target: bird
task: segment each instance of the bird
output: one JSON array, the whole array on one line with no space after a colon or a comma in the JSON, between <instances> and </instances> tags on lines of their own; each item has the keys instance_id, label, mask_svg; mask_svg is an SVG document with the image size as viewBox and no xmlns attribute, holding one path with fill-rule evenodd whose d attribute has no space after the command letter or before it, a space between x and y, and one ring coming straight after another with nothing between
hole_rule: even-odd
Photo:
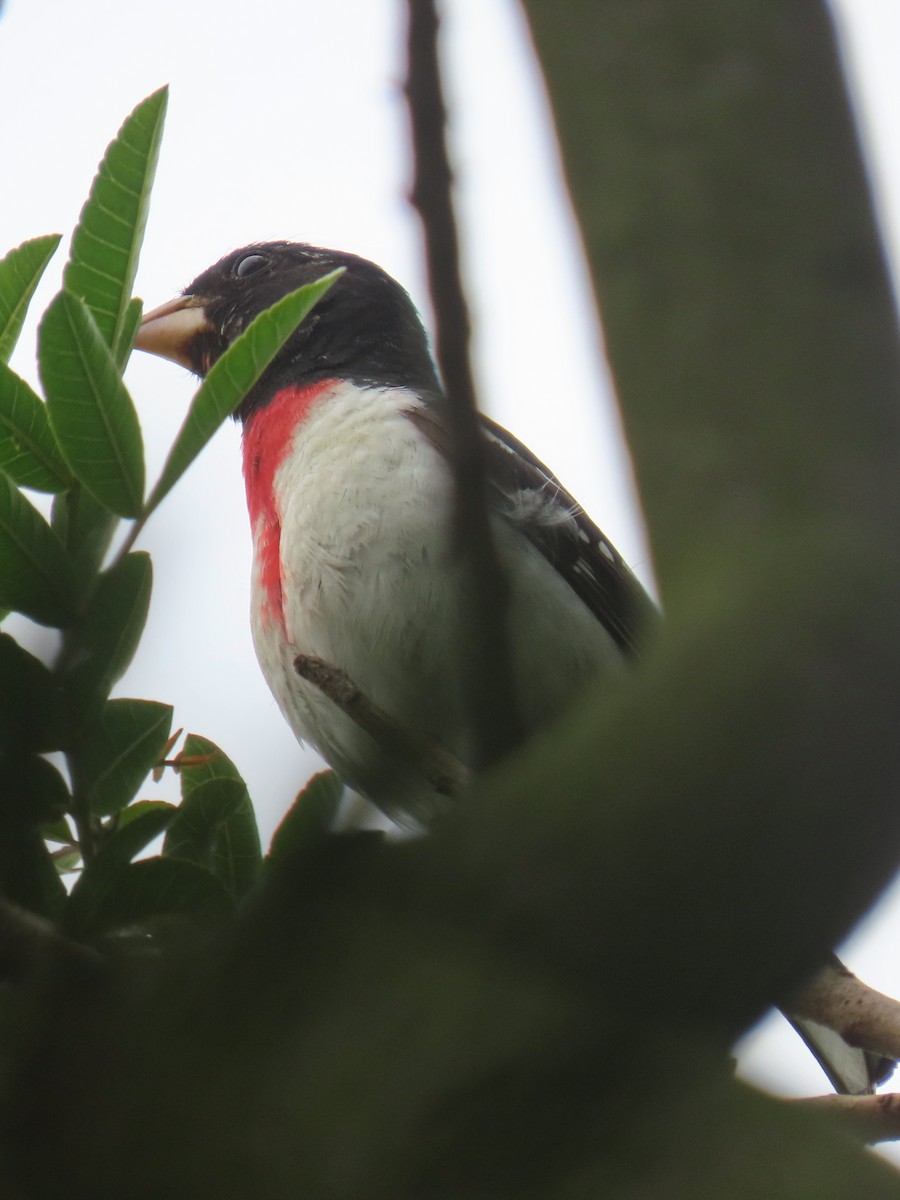
<instances>
[{"instance_id":1,"label":"bird","mask_svg":"<svg viewBox=\"0 0 900 1200\"><path fill-rule=\"evenodd\" d=\"M201 378L255 317L292 290L343 267L343 273L308 315L234 412L242 428L243 471L253 542L251 629L262 672L295 735L315 747L345 783L400 820L425 823L443 800L415 769L393 757L293 667L298 654L316 657L344 672L371 702L399 725L433 739L465 765L473 759L472 739L459 664L461 593L465 580L454 532L454 474L449 460L448 409L421 320L407 292L381 268L357 256L297 243L269 242L236 250L197 277L180 297L145 316L136 346L186 365ZM547 468L500 426L482 417L489 506L497 555L509 581L508 640L516 697L525 733L560 715L597 677L614 681L650 634L657 609L620 554Z\"/></svg>"},{"instance_id":2,"label":"bird","mask_svg":"<svg viewBox=\"0 0 900 1200\"><path fill-rule=\"evenodd\" d=\"M406 290L382 268L360 256L295 242L258 242L234 251L197 276L179 296L144 316L135 346L173 361L203 377L254 318L295 289L340 268L342 273L292 334L232 414L242 427L243 473L252 534L251 627L258 660L269 687L297 738L314 746L345 783L396 819L424 826L447 800L415 766L372 736L294 667L300 654L322 660L344 674L399 727L426 735L465 765L473 760L473 739L459 664L465 577L454 532L454 475L451 461L450 412L422 322ZM480 415L487 502L497 557L508 584L508 650L517 706L525 734L565 715L588 687L617 686L659 625L659 611L622 556L548 468L517 439L485 415ZM790 1017L838 1091L870 1091L887 1064Z\"/></svg>"}]
</instances>

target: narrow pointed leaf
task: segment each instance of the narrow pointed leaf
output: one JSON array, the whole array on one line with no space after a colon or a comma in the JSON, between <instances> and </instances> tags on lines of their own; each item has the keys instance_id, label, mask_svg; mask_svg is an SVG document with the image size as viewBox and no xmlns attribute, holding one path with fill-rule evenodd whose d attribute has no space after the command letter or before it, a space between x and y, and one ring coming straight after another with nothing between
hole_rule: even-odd
<instances>
[{"instance_id":1,"label":"narrow pointed leaf","mask_svg":"<svg viewBox=\"0 0 900 1200\"><path fill-rule=\"evenodd\" d=\"M144 483L143 447L137 414L115 363L87 308L77 297L64 291L55 298L41 324L39 337L41 374L45 389L50 421L63 454L73 472L95 498L120 516L135 517L141 511Z\"/></svg>"},{"instance_id":2,"label":"narrow pointed leaf","mask_svg":"<svg viewBox=\"0 0 900 1200\"><path fill-rule=\"evenodd\" d=\"M93 813L103 816L117 811L127 805L163 753L168 739L173 711L170 706L154 702L130 699L115 699L107 702L99 715L83 733L76 753L72 755L71 762L76 788L87 795Z\"/></svg>"},{"instance_id":3,"label":"narrow pointed leaf","mask_svg":"<svg viewBox=\"0 0 900 1200\"><path fill-rule=\"evenodd\" d=\"M74 575L71 563L58 539L42 516L4 474L0 471L0 605L25 614L41 624L64 627L71 621L74 610Z\"/></svg>"},{"instance_id":4,"label":"narrow pointed leaf","mask_svg":"<svg viewBox=\"0 0 900 1200\"><path fill-rule=\"evenodd\" d=\"M167 102L167 89L162 88L138 105L125 122L105 153L73 237L70 258L64 274L64 287L83 299L93 316L101 336L108 348L120 349L147 216L149 197L156 168Z\"/></svg>"},{"instance_id":5,"label":"narrow pointed leaf","mask_svg":"<svg viewBox=\"0 0 900 1200\"><path fill-rule=\"evenodd\" d=\"M0 360L7 362L17 342L31 298L47 264L54 253L60 241L60 235L49 235L25 242L8 253L0 262Z\"/></svg>"},{"instance_id":6,"label":"narrow pointed leaf","mask_svg":"<svg viewBox=\"0 0 900 1200\"><path fill-rule=\"evenodd\" d=\"M296 799L274 834L267 858L268 862L279 862L322 837L330 830L335 820L343 793L343 785L332 770L315 774Z\"/></svg>"},{"instance_id":7,"label":"narrow pointed leaf","mask_svg":"<svg viewBox=\"0 0 900 1200\"><path fill-rule=\"evenodd\" d=\"M66 548L72 561L79 586L88 585L92 586L98 569L110 544L118 522L116 515L98 501L83 487L77 484L64 494L55 496L52 511L51 526Z\"/></svg>"},{"instance_id":8,"label":"narrow pointed leaf","mask_svg":"<svg viewBox=\"0 0 900 1200\"><path fill-rule=\"evenodd\" d=\"M138 645L148 612L152 586L152 565L149 555L144 552L130 553L102 575L78 631L78 646L67 684L67 691L86 705L91 694L104 697L127 668Z\"/></svg>"},{"instance_id":9,"label":"narrow pointed leaf","mask_svg":"<svg viewBox=\"0 0 900 1200\"><path fill-rule=\"evenodd\" d=\"M289 294L258 316L213 366L197 393L147 505L147 512L154 510L211 438L224 420L237 406L276 355L283 344L342 273L340 269Z\"/></svg>"},{"instance_id":10,"label":"narrow pointed leaf","mask_svg":"<svg viewBox=\"0 0 900 1200\"><path fill-rule=\"evenodd\" d=\"M45 405L25 381L0 361L0 466L18 485L50 493L60 492L70 486L74 480L58 448L49 420Z\"/></svg>"},{"instance_id":11,"label":"narrow pointed leaf","mask_svg":"<svg viewBox=\"0 0 900 1200\"><path fill-rule=\"evenodd\" d=\"M130 357L141 322L143 311L143 302L136 298L130 301L127 308L120 336L114 349L114 357L120 371L124 371Z\"/></svg>"}]
</instances>

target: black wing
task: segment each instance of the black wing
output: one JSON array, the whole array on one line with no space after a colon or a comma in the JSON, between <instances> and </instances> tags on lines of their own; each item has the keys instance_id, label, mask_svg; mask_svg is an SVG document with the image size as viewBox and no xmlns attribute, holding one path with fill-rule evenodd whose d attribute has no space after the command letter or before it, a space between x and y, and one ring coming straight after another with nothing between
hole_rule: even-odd
<instances>
[{"instance_id":1,"label":"black wing","mask_svg":"<svg viewBox=\"0 0 900 1200\"><path fill-rule=\"evenodd\" d=\"M642 648L659 622L660 612L616 549L547 467L530 450L490 418L478 414L485 436L487 482L494 495L499 510L525 534L591 611L626 655L633 655ZM442 395L434 394L429 404L409 409L405 414L444 455L452 457L449 429Z\"/></svg>"},{"instance_id":2,"label":"black wing","mask_svg":"<svg viewBox=\"0 0 900 1200\"><path fill-rule=\"evenodd\" d=\"M633 654L640 650L659 621L658 609L613 545L547 467L531 451L493 420L480 416L486 434L488 482L501 493L507 513L585 603L625 653Z\"/></svg>"}]
</instances>

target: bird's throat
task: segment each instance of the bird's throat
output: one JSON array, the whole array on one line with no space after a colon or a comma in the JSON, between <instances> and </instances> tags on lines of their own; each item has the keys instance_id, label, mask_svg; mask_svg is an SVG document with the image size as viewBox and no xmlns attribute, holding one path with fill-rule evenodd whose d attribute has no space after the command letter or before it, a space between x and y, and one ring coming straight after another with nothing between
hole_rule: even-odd
<instances>
[{"instance_id":1,"label":"bird's throat","mask_svg":"<svg viewBox=\"0 0 900 1200\"><path fill-rule=\"evenodd\" d=\"M320 396L335 386L335 380L324 380L305 386L285 388L276 393L270 402L250 415L243 425L243 471L256 560L257 581L263 593L263 618L284 626L280 554L281 516L275 489L275 476L292 447L295 434Z\"/></svg>"}]
</instances>

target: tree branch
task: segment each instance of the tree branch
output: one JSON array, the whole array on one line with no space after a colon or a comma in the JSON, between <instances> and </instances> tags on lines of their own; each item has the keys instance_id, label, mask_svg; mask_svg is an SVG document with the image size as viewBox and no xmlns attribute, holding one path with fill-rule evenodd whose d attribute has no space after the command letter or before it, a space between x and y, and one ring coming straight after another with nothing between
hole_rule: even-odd
<instances>
[{"instance_id":1,"label":"tree branch","mask_svg":"<svg viewBox=\"0 0 900 1200\"><path fill-rule=\"evenodd\" d=\"M791 1015L813 1020L839 1033L849 1045L879 1054L896 1061L900 1059L900 1003L868 986L841 965L829 964L814 975L809 982L792 994L784 1005Z\"/></svg>"},{"instance_id":2,"label":"tree branch","mask_svg":"<svg viewBox=\"0 0 900 1200\"><path fill-rule=\"evenodd\" d=\"M878 1095L844 1095L830 1094L816 1097L788 1100L787 1103L816 1111L837 1114L864 1143L871 1144L878 1142L900 1140L900 1094L891 1093Z\"/></svg>"},{"instance_id":3,"label":"tree branch","mask_svg":"<svg viewBox=\"0 0 900 1200\"><path fill-rule=\"evenodd\" d=\"M512 748L521 738L506 632L509 585L497 557L488 515L483 447L469 355L470 321L460 273L458 238L452 200L452 175L445 138L446 113L443 99L438 54L438 18L433 0L408 0L408 74L406 93L411 125L414 172L411 200L422 221L430 293L435 321L435 352L447 395L452 464L456 486L456 533L464 568L465 642L459 649L478 765L485 765Z\"/></svg>"},{"instance_id":4,"label":"tree branch","mask_svg":"<svg viewBox=\"0 0 900 1200\"><path fill-rule=\"evenodd\" d=\"M294 661L295 671L304 679L312 683L362 729L373 737L384 750L424 777L436 791L449 797L457 796L468 784L468 771L459 761L434 740L404 728L368 698L345 672L317 657L299 654Z\"/></svg>"}]
</instances>

